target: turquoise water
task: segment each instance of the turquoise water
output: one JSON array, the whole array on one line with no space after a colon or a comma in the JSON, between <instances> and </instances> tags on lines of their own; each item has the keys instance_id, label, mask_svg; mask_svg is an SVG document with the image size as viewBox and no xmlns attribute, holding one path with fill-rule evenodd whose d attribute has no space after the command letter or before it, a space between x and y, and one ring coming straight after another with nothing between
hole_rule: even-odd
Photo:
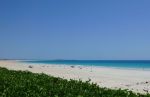
<instances>
[{"instance_id":1,"label":"turquoise water","mask_svg":"<svg viewBox=\"0 0 150 97\"><path fill-rule=\"evenodd\" d=\"M31 61L25 61L28 62L33 63L37 63L52 64L61 64L65 65L63 64L68 65L76 65L91 66L98 66L111 67L126 68L139 68L146 69L150 69L150 60L33 60Z\"/></svg>"}]
</instances>

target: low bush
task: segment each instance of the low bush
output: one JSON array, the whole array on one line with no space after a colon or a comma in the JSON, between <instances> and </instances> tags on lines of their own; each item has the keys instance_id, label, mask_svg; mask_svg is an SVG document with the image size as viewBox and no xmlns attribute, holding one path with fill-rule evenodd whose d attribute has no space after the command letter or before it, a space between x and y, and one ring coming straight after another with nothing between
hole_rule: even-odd
<instances>
[{"instance_id":1,"label":"low bush","mask_svg":"<svg viewBox=\"0 0 150 97\"><path fill-rule=\"evenodd\" d=\"M119 90L115 90L106 88L102 88L97 85L93 83L90 84L89 81L85 82L82 82L80 79L79 81L75 80L68 80L51 76L49 76L45 74L39 74L33 73L26 71L19 71L9 70L4 68L0 68L0 97L150 97L150 95L148 94L144 95L140 94L136 94L131 91L118 89Z\"/></svg>"}]
</instances>

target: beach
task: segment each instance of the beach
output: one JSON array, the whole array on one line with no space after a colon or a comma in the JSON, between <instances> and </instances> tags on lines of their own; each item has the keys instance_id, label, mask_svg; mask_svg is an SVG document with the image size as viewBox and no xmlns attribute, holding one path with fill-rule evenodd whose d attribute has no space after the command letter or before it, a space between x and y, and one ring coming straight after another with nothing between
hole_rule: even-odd
<instances>
[{"instance_id":1,"label":"beach","mask_svg":"<svg viewBox=\"0 0 150 97\"><path fill-rule=\"evenodd\" d=\"M91 80L91 82L96 83L101 87L105 87L115 89L121 88L122 89L128 89L134 91L132 92L141 93L150 93L150 70L136 69L126 69L120 68L122 69L116 68L107 67L81 66L67 65L59 64L61 65L55 64L46 64L28 63L22 62L19 60L0 60L0 67L4 67L11 70L18 70L27 71L25 70L35 73L44 73L51 76L58 77L66 79L73 79L78 80L80 79L84 81Z\"/></svg>"}]
</instances>

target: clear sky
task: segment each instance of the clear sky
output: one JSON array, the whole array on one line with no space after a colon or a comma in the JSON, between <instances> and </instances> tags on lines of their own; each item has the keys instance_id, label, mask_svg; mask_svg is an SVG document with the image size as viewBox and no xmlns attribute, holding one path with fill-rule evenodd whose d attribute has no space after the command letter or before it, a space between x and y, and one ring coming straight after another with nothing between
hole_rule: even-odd
<instances>
[{"instance_id":1,"label":"clear sky","mask_svg":"<svg viewBox=\"0 0 150 97\"><path fill-rule=\"evenodd\" d=\"M112 60L119 59L129 60L136 59L150 59L150 0L0 0L0 58L7 58L40 59L103 59L114 59Z\"/></svg>"}]
</instances>

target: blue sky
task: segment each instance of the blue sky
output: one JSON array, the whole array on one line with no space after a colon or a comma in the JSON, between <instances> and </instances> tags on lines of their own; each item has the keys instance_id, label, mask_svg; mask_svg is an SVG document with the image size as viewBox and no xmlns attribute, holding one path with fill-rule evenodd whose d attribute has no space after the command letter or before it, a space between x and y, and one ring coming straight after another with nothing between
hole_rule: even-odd
<instances>
[{"instance_id":1,"label":"blue sky","mask_svg":"<svg viewBox=\"0 0 150 97\"><path fill-rule=\"evenodd\" d=\"M42 59L92 59L125 60L136 60L134 59L149 60L150 58L150 0L0 0L0 58L5 58Z\"/></svg>"}]
</instances>

